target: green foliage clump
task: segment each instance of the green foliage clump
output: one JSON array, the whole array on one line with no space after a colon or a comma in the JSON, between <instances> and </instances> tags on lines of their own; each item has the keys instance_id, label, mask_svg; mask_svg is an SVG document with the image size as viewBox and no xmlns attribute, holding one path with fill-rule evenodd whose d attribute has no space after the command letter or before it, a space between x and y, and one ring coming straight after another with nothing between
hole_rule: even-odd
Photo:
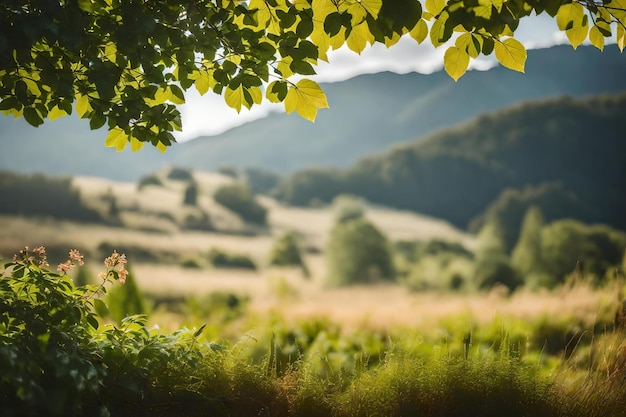
<instances>
[{"instance_id":1,"label":"green foliage clump","mask_svg":"<svg viewBox=\"0 0 626 417\"><path fill-rule=\"evenodd\" d=\"M508 188L501 192L494 201L490 203L486 210L471 221L469 227L469 231L479 231L487 222L497 222L502 226L506 252L510 253L520 236L525 214L534 206L541 212L543 220L547 222L565 218L571 218L586 221L592 220L591 202L582 200L573 192L565 189L562 183L543 183L536 186L527 186L523 188Z\"/></svg>"},{"instance_id":2,"label":"green foliage clump","mask_svg":"<svg viewBox=\"0 0 626 417\"><path fill-rule=\"evenodd\" d=\"M301 206L306 206L311 205L314 201L331 202L337 195L351 191L346 188L344 181L344 175L340 170L334 169L311 168L306 170L296 172L279 183L275 193L278 198L289 204Z\"/></svg>"},{"instance_id":3,"label":"green foliage clump","mask_svg":"<svg viewBox=\"0 0 626 417\"><path fill-rule=\"evenodd\" d=\"M196 206L195 210L189 212L185 216L181 225L181 229L194 230L207 231L211 231L215 230L215 227L211 220L211 217L203 210Z\"/></svg>"},{"instance_id":4,"label":"green foliage clump","mask_svg":"<svg viewBox=\"0 0 626 417\"><path fill-rule=\"evenodd\" d=\"M626 234L602 225L588 225L572 220L564 220L554 222L544 227L541 232L542 255L544 262L541 269L551 276L554 284L563 283L567 276L575 270L584 275L590 274L595 277L597 283L602 282L607 272L617 267L621 264L626 246Z\"/></svg>"},{"instance_id":5,"label":"green foliage clump","mask_svg":"<svg viewBox=\"0 0 626 417\"><path fill-rule=\"evenodd\" d=\"M270 170L262 168L246 168L243 175L245 181L254 193L265 194L273 194L273 192L279 183L281 179L280 175Z\"/></svg>"},{"instance_id":6,"label":"green foliage clump","mask_svg":"<svg viewBox=\"0 0 626 417\"><path fill-rule=\"evenodd\" d=\"M167 178L170 180L186 182L189 181L193 181L193 174L191 170L184 168L176 167L172 167L167 174Z\"/></svg>"},{"instance_id":7,"label":"green foliage clump","mask_svg":"<svg viewBox=\"0 0 626 417\"><path fill-rule=\"evenodd\" d=\"M81 222L101 222L105 220L98 212L85 206L81 198L79 190L73 187L71 178L61 178L47 177L41 174L25 175L4 172L0 172L0 192L4 197L0 206L0 214L50 217L60 219L68 219Z\"/></svg>"},{"instance_id":8,"label":"green foliage clump","mask_svg":"<svg viewBox=\"0 0 626 417\"><path fill-rule=\"evenodd\" d=\"M212 248L208 255L208 260L211 265L216 268L230 268L245 269L256 270L257 268L256 264L249 256L242 254L233 254L217 248Z\"/></svg>"},{"instance_id":9,"label":"green foliage clump","mask_svg":"<svg viewBox=\"0 0 626 417\"><path fill-rule=\"evenodd\" d=\"M506 246L501 225L495 221L487 224L482 228L478 236L478 247L476 251L476 255L474 275L473 279L479 289L490 289L498 285L506 287L508 290L513 291L523 283L521 278L515 269L511 266L511 262L506 250Z\"/></svg>"},{"instance_id":10,"label":"green foliage clump","mask_svg":"<svg viewBox=\"0 0 626 417\"><path fill-rule=\"evenodd\" d=\"M131 269L127 267L128 273L123 287L119 286L115 287L108 292L104 300L107 306L108 312L107 316L117 323L121 323L123 319L130 316L137 315L143 315L148 313L148 309L146 301L140 289L137 284Z\"/></svg>"},{"instance_id":11,"label":"green foliage clump","mask_svg":"<svg viewBox=\"0 0 626 417\"><path fill-rule=\"evenodd\" d=\"M198 185L195 181L191 181L189 185L185 188L183 198L183 205L188 206L197 206L198 200L199 189Z\"/></svg>"},{"instance_id":12,"label":"green foliage clump","mask_svg":"<svg viewBox=\"0 0 626 417\"><path fill-rule=\"evenodd\" d=\"M302 270L305 276L309 276L309 271L303 259L299 244L298 243L298 236L293 232L286 232L277 238L272 247L269 257L269 264L275 266L294 266L302 268Z\"/></svg>"},{"instance_id":13,"label":"green foliage clump","mask_svg":"<svg viewBox=\"0 0 626 417\"><path fill-rule=\"evenodd\" d=\"M352 220L356 220L362 218L365 214L366 210L365 203L361 198L354 196L343 194L334 197L332 204L336 224L337 223L343 223Z\"/></svg>"},{"instance_id":14,"label":"green foliage clump","mask_svg":"<svg viewBox=\"0 0 626 417\"><path fill-rule=\"evenodd\" d=\"M216 202L238 214L244 220L248 222L260 225L267 225L267 209L261 205L256 201L255 196L251 190L246 184L240 183L235 183L222 186L215 192L214 197Z\"/></svg>"},{"instance_id":15,"label":"green foliage clump","mask_svg":"<svg viewBox=\"0 0 626 417\"><path fill-rule=\"evenodd\" d=\"M163 187L163 182L159 176L155 174L151 174L151 175L144 176L138 181L137 186L138 190L140 191L146 187L149 186Z\"/></svg>"},{"instance_id":16,"label":"green foliage clump","mask_svg":"<svg viewBox=\"0 0 626 417\"><path fill-rule=\"evenodd\" d=\"M327 272L327 283L332 286L340 286L360 283L362 284L395 279L395 272L390 245L383 233L365 218L359 218L335 224L330 234L329 241L326 248Z\"/></svg>"}]
</instances>

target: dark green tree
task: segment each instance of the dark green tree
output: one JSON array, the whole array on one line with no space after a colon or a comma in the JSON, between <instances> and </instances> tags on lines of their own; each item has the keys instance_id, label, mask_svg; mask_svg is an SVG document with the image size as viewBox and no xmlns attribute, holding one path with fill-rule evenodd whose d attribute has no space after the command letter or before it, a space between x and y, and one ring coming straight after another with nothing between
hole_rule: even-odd
<instances>
[{"instance_id":1,"label":"dark green tree","mask_svg":"<svg viewBox=\"0 0 626 417\"><path fill-rule=\"evenodd\" d=\"M292 231L287 231L276 239L269 255L269 264L276 266L293 266L300 267L307 278L309 275L309 271L304 261L298 242L298 236Z\"/></svg>"},{"instance_id":2,"label":"dark green tree","mask_svg":"<svg viewBox=\"0 0 626 417\"><path fill-rule=\"evenodd\" d=\"M221 186L213 196L216 202L238 214L244 221L260 225L267 225L267 209L257 202L254 194L246 184L240 183L234 183Z\"/></svg>"},{"instance_id":3,"label":"dark green tree","mask_svg":"<svg viewBox=\"0 0 626 417\"><path fill-rule=\"evenodd\" d=\"M490 289L497 285L502 285L512 291L523 283L511 264L510 260L506 252L506 247L503 235L503 228L498 222L492 221L483 226L478 236L478 245L475 256L475 263L474 280L477 286L482 289Z\"/></svg>"},{"instance_id":4,"label":"dark green tree","mask_svg":"<svg viewBox=\"0 0 626 417\"><path fill-rule=\"evenodd\" d=\"M183 205L190 206L197 206L198 202L198 195L199 191L198 189L198 185L194 180L185 188L183 200Z\"/></svg>"},{"instance_id":5,"label":"dark green tree","mask_svg":"<svg viewBox=\"0 0 626 417\"><path fill-rule=\"evenodd\" d=\"M534 272L540 272L543 267L543 263L541 235L541 231L544 225L543 216L540 209L536 206L532 206L527 211L524 217L521 227L518 241L513 250L511 256L511 265L521 276L526 277Z\"/></svg>"},{"instance_id":6,"label":"dark green tree","mask_svg":"<svg viewBox=\"0 0 626 417\"><path fill-rule=\"evenodd\" d=\"M389 242L383 233L364 217L343 222L336 223L330 234L329 241L326 248L327 274L327 283L332 286L338 286L369 283L393 280L396 276Z\"/></svg>"}]
</instances>

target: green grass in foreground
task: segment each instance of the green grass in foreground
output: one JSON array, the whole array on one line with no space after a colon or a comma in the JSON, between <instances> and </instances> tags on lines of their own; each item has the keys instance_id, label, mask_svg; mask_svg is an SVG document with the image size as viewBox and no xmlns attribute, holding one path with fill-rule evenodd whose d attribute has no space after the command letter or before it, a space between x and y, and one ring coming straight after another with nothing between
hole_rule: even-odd
<instances>
[{"instance_id":1,"label":"green grass in foreground","mask_svg":"<svg viewBox=\"0 0 626 417\"><path fill-rule=\"evenodd\" d=\"M203 336L203 329L183 329L167 335L147 326L145 316L130 316L117 325L101 323L94 310L107 285L126 279L125 259L116 253L105 261L107 271L100 286L75 287L68 275L52 273L45 268L45 254L40 249L21 252L14 262L6 264L0 278L0 414L4 416L204 416L351 417L355 416L493 417L623 417L626 404L626 331L613 327L592 338L582 338L574 350L566 351L567 359L541 352L521 328L507 330L502 323L465 330L451 326L445 340L399 329L396 335L381 335L369 330L344 335L335 324L321 320L305 322L291 329L281 318L273 320L256 343L248 336L235 343L214 344ZM66 266L80 259L72 252Z\"/></svg>"}]
</instances>

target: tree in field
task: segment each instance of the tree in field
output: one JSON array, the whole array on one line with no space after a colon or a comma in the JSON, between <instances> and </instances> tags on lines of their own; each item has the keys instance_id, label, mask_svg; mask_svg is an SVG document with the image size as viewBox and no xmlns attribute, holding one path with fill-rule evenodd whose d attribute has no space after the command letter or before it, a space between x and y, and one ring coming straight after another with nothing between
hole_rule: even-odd
<instances>
[{"instance_id":1,"label":"tree in field","mask_svg":"<svg viewBox=\"0 0 626 417\"><path fill-rule=\"evenodd\" d=\"M544 220L540 209L536 206L532 206L527 211L522 222L519 238L511 254L511 264L521 275L525 277L535 272L540 271L543 265L541 235L541 231L544 225Z\"/></svg>"},{"instance_id":2,"label":"tree in field","mask_svg":"<svg viewBox=\"0 0 626 417\"><path fill-rule=\"evenodd\" d=\"M497 285L503 285L511 291L523 283L516 272L511 265L510 259L506 252L506 247L503 235L503 227L496 221L490 221L481 229L478 235L478 245L475 256L475 262L474 279L478 287L484 289L489 289Z\"/></svg>"},{"instance_id":3,"label":"tree in field","mask_svg":"<svg viewBox=\"0 0 626 417\"><path fill-rule=\"evenodd\" d=\"M395 276L395 271L389 243L383 233L365 218L356 218L341 222L337 222L331 232L326 249L327 272L328 276L327 281L330 286L338 286L369 283L386 280L392 280Z\"/></svg>"},{"instance_id":4,"label":"tree in field","mask_svg":"<svg viewBox=\"0 0 626 417\"><path fill-rule=\"evenodd\" d=\"M304 277L309 277L310 273L304 261L298 242L298 235L292 231L288 231L277 238L272 247L269 257L269 264L275 266L292 266L301 267Z\"/></svg>"},{"instance_id":5,"label":"tree in field","mask_svg":"<svg viewBox=\"0 0 626 417\"><path fill-rule=\"evenodd\" d=\"M183 201L183 205L193 206L197 206L198 202L198 195L199 191L198 189L198 185L195 181L191 181L189 185L188 184L184 191Z\"/></svg>"},{"instance_id":6,"label":"tree in field","mask_svg":"<svg viewBox=\"0 0 626 417\"><path fill-rule=\"evenodd\" d=\"M272 0L191 0L184 2L169 0L5 0L0 3L0 111L23 118L33 126L75 112L95 129L106 125L109 131L105 144L120 151L130 143L132 150L139 150L147 141L163 151L175 141L174 132L182 129L178 105L185 102L185 92L193 87L201 94L211 92L222 95L228 105L240 111L266 100L284 103L287 114L295 111L306 119L315 120L318 109L329 107L324 93L314 81L299 77L313 75L319 60L328 61L328 51L345 45L358 54L373 43L383 43L389 48L407 34L420 43L427 39L436 47L445 46L444 68L454 80L462 76L472 59L493 53L504 67L524 72L526 49L514 36L520 20L534 14L546 13L553 17L574 48L587 39L599 49L603 49L606 38L613 38L621 50L626 44L626 0L585 1L577 0L449 0Z\"/></svg>"}]
</instances>

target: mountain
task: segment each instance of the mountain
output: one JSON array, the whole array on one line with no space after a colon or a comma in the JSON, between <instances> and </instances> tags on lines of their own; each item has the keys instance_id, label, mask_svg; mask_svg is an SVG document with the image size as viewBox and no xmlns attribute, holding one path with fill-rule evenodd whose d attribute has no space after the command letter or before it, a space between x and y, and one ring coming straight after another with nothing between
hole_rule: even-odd
<instances>
[{"instance_id":1,"label":"mountain","mask_svg":"<svg viewBox=\"0 0 626 417\"><path fill-rule=\"evenodd\" d=\"M567 95L577 97L626 90L626 62L616 46L607 47L602 53L591 47L580 47L574 52L570 46L558 46L552 48L530 51L525 75L499 67L487 71L470 71L456 83L442 71L428 75L383 73L361 76L342 82L322 85L327 94L331 109L320 111L315 123L307 122L296 115L274 114L232 129L220 135L200 138L173 146L163 156L150 146L136 153L126 151L119 153L104 147L105 130L90 131L86 122L70 117L48 122L35 130L24 121L6 117L0 117L0 169L22 172L101 176L119 180L135 180L145 174L159 170L166 164L208 170L227 165L238 167L259 167L287 173L310 166L346 167L361 157L387 149L394 144L405 143L437 130L469 119L479 114L524 101Z\"/></svg>"},{"instance_id":2,"label":"mountain","mask_svg":"<svg viewBox=\"0 0 626 417\"><path fill-rule=\"evenodd\" d=\"M296 172L280 184L277 194L280 199L292 204L307 204L313 201L329 201L338 194L347 193L364 197L370 201L392 207L411 210L445 219L458 226L467 227L470 221L485 212L495 200L500 207L514 200L537 204L550 210L550 217L574 217L590 222L606 223L626 231L626 220L623 215L626 211L626 138L623 133L626 110L626 93L581 99L563 98L540 102L530 102L480 116L451 128L441 130L423 139L397 147L386 153L363 159L346 170L330 169L315 169ZM508 190L502 201L496 200Z\"/></svg>"}]
</instances>

